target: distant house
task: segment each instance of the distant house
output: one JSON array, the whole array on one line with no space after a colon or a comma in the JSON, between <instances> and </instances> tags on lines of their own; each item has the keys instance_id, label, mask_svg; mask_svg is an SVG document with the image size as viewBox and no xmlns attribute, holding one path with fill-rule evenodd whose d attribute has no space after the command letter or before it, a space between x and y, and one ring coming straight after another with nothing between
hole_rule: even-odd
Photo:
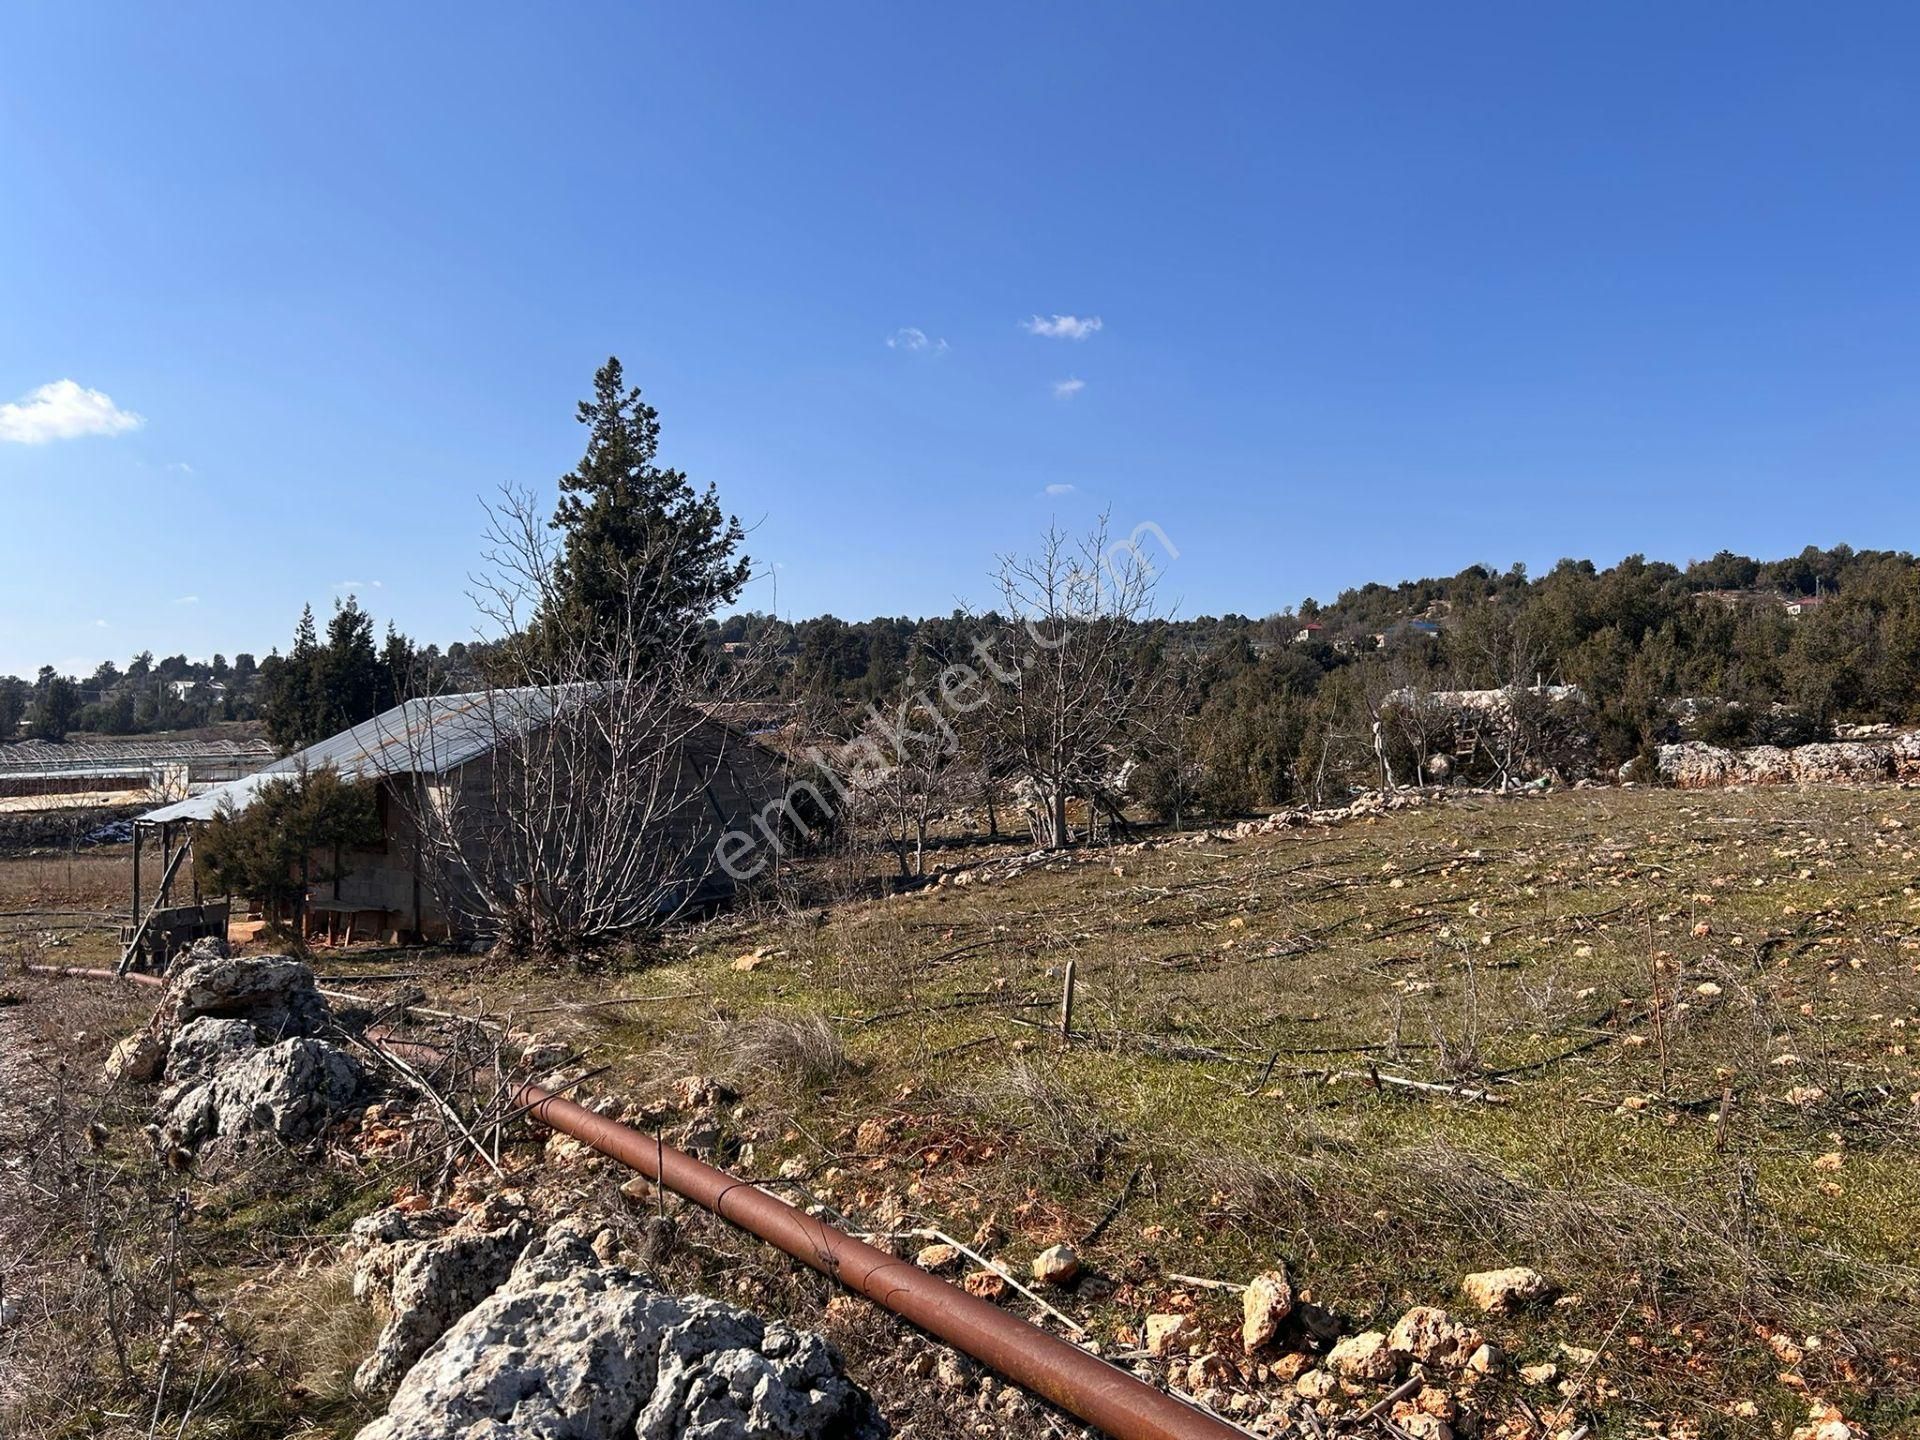
<instances>
[{"instance_id":1,"label":"distant house","mask_svg":"<svg viewBox=\"0 0 1920 1440\"><path fill-rule=\"evenodd\" d=\"M188 679L177 679L166 682L168 689L175 700L187 700L195 690L203 687L208 695L217 698L226 695L227 687L224 683L213 681L199 681Z\"/></svg>"},{"instance_id":2,"label":"distant house","mask_svg":"<svg viewBox=\"0 0 1920 1440\"><path fill-rule=\"evenodd\" d=\"M267 782L329 768L350 779L375 782L382 835L379 845L316 859L316 873L339 873L307 901L308 922L350 936L435 938L471 934L484 909L477 898L451 906L436 892L448 888L422 855L427 842L416 817L431 814L460 817L449 826L459 847L478 846L500 824L502 792L510 789L511 744L555 723L556 715L594 702L589 686L500 690L415 699L245 777L147 813L136 824L136 855L140 831L160 831L163 853L171 853L174 836L227 810L245 811ZM724 899L734 887L715 862L715 845L728 831L751 830L757 817L783 794L785 761L709 713L690 716L674 755L657 833L647 843L670 859L672 878L659 894L635 899L662 912ZM596 796L554 796L558 803L592 807Z\"/></svg>"},{"instance_id":3,"label":"distant house","mask_svg":"<svg viewBox=\"0 0 1920 1440\"><path fill-rule=\"evenodd\" d=\"M1810 596L1791 596L1783 598L1782 603L1786 614L1793 618L1799 618L1828 603L1831 597L1824 594L1817 594Z\"/></svg>"},{"instance_id":4,"label":"distant house","mask_svg":"<svg viewBox=\"0 0 1920 1440\"><path fill-rule=\"evenodd\" d=\"M1300 644L1309 643L1322 638L1325 631L1325 626L1317 622L1308 622L1299 628L1294 637L1294 642Z\"/></svg>"}]
</instances>

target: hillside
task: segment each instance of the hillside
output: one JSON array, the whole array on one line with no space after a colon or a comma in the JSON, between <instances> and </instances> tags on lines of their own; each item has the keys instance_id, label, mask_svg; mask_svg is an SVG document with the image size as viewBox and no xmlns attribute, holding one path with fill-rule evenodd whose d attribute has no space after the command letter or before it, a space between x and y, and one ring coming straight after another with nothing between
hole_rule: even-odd
<instances>
[{"instance_id":1,"label":"hillside","mask_svg":"<svg viewBox=\"0 0 1920 1440\"><path fill-rule=\"evenodd\" d=\"M1335 1338L1390 1330L1412 1306L1440 1306L1507 1357L1484 1375L1432 1370L1457 1434L1554 1434L1783 1436L1823 1405L1881 1436L1914 1433L1920 1280L1911 1255L1920 1064L1910 1049L1920 951L1920 799L1885 786L1713 792L1591 790L1529 799L1466 798L1321 828L1229 840L1208 836L975 871L916 894L782 919L716 921L646 975L568 976L471 959L441 961L423 981L434 1008L510 1019L551 1055L580 1054L584 1086L739 1170L915 1253L952 1235L1022 1279L1047 1246L1075 1246L1084 1276L1044 1296L1106 1354L1266 1434L1359 1412L1396 1382L1328 1368ZM341 1296L345 1275L329 1237L383 1198L430 1186L444 1157L426 1104L370 1112L316 1169L276 1163L270 1200L252 1170L201 1177L183 1248L195 1301L265 1358L230 1399L281 1428L347 1435L371 1412L343 1388L372 1333L343 1298L323 1346L305 1343L314 1296ZM1033 1403L980 1381L868 1306L845 1300L715 1220L671 1202L678 1242L651 1262L670 1282L740 1299L834 1335L859 1377L916 1436L1058 1433ZM606 1164L526 1133L502 1151L510 1185L582 1205L643 1252L658 1200ZM93 989L17 980L16 1020L66 1052L84 1113L127 1116L132 1096L84 1097L112 1035ZM63 1345L60 1320L22 1340L59 1374L34 1411L50 1425L95 1416L84 1376L108 1357ZM1538 1270L1559 1298L1485 1315L1460 1290L1467 1274L1516 1265ZM1246 1352L1240 1286L1283 1267L1298 1304L1271 1344ZM495 1188L470 1152L457 1166L463 1192ZM1069 966L1076 980L1072 1035L1059 1033L1058 1007ZM977 1283L1020 1314L1039 1311L990 1276ZM375 980L392 958L332 963ZM689 1115L704 1086L739 1098Z\"/></svg>"}]
</instances>

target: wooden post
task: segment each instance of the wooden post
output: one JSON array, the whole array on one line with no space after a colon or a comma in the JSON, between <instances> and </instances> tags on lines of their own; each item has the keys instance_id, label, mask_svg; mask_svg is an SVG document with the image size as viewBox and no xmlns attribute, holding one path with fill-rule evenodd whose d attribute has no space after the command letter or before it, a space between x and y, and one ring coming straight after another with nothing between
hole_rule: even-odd
<instances>
[{"instance_id":1,"label":"wooden post","mask_svg":"<svg viewBox=\"0 0 1920 1440\"><path fill-rule=\"evenodd\" d=\"M1060 1029L1063 1039L1071 1040L1076 972L1076 961L1070 958L1066 963L1060 1007Z\"/></svg>"},{"instance_id":2,"label":"wooden post","mask_svg":"<svg viewBox=\"0 0 1920 1440\"><path fill-rule=\"evenodd\" d=\"M130 924L137 926L140 920L141 896L141 852L144 827L140 821L134 821L133 828L132 871Z\"/></svg>"},{"instance_id":3,"label":"wooden post","mask_svg":"<svg viewBox=\"0 0 1920 1440\"><path fill-rule=\"evenodd\" d=\"M172 869L172 833L171 822L163 821L161 827L163 875L157 904L163 908L167 905Z\"/></svg>"}]
</instances>

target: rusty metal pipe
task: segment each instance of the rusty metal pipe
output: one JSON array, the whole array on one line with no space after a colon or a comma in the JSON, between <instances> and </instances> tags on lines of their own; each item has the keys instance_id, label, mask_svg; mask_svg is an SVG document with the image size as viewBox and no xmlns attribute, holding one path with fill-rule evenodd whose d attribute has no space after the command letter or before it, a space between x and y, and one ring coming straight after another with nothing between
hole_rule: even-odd
<instances>
[{"instance_id":1,"label":"rusty metal pipe","mask_svg":"<svg viewBox=\"0 0 1920 1440\"><path fill-rule=\"evenodd\" d=\"M107 969L65 966L54 966L26 963L21 968L27 973L56 978L73 978L111 981L122 980L153 987L162 987L167 983L162 976L130 971L123 975Z\"/></svg>"},{"instance_id":2,"label":"rusty metal pipe","mask_svg":"<svg viewBox=\"0 0 1920 1440\"><path fill-rule=\"evenodd\" d=\"M512 1102L546 1125L567 1134L871 1300L1118 1440L1245 1440L1245 1432L1175 1398L1070 1343L778 1199L752 1184L533 1083L518 1085ZM429 1062L446 1058L434 1047L383 1040L396 1053Z\"/></svg>"},{"instance_id":3,"label":"rusty metal pipe","mask_svg":"<svg viewBox=\"0 0 1920 1440\"><path fill-rule=\"evenodd\" d=\"M1148 1384L1068 1342L778 1199L752 1184L540 1086L526 1082L516 1087L512 1103L548 1126L569 1135L854 1291L1118 1440L1245 1440L1246 1433ZM159 977L66 967L28 966L30 974L164 984ZM399 1055L437 1064L447 1058L439 1048L382 1037L382 1043Z\"/></svg>"},{"instance_id":4,"label":"rusty metal pipe","mask_svg":"<svg viewBox=\"0 0 1920 1440\"><path fill-rule=\"evenodd\" d=\"M523 1085L519 1102L545 1123L569 1134L888 1309L996 1371L1121 1440L1221 1440L1241 1433L1075 1346L896 1257L856 1239L741 1180L565 1098Z\"/></svg>"}]
</instances>

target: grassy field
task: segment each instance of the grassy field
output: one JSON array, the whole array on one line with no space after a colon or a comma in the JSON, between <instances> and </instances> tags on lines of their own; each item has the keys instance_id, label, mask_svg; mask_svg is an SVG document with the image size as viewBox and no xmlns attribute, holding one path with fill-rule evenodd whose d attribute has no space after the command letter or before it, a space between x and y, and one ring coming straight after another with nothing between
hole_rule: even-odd
<instances>
[{"instance_id":1,"label":"grassy field","mask_svg":"<svg viewBox=\"0 0 1920 1440\"><path fill-rule=\"evenodd\" d=\"M1460 1277L1493 1266L1531 1264L1562 1287L1561 1301L1524 1318L1473 1318L1520 1365L1552 1362L1587 1379L1577 1407L1599 1434L1786 1435L1819 1396L1880 1436L1920 1433L1919 1174L1920 1060L1908 1047L1920 1023L1920 794L1898 788L1704 792L1591 790L1514 801L1475 797L1326 830L1117 850L980 883L795 915L734 918L674 937L668 962L635 972L564 976L467 957L407 961L436 1001L565 1038L606 1068L588 1088L645 1102L690 1071L722 1077L740 1092L724 1147L745 1174L787 1174L861 1230L974 1235L1015 1273L1056 1240L1079 1244L1093 1277L1053 1301L1113 1354L1166 1374L1139 1354L1145 1314L1188 1310L1228 1367L1224 1388L1258 1396L1281 1387L1239 1354L1237 1293L1195 1282L1238 1283L1282 1260L1308 1297L1350 1329L1388 1326L1413 1303L1466 1312ZM875 1387L903 1382L884 1326L827 1308L828 1290L713 1225L667 1271L835 1330ZM1510 1372L1481 1390L1488 1416L1518 1435L1561 1397ZM1058 1005L1069 965L1076 976L1073 1034L1060 1034ZM392 954L364 962L321 956L325 969L395 968Z\"/></svg>"}]
</instances>

